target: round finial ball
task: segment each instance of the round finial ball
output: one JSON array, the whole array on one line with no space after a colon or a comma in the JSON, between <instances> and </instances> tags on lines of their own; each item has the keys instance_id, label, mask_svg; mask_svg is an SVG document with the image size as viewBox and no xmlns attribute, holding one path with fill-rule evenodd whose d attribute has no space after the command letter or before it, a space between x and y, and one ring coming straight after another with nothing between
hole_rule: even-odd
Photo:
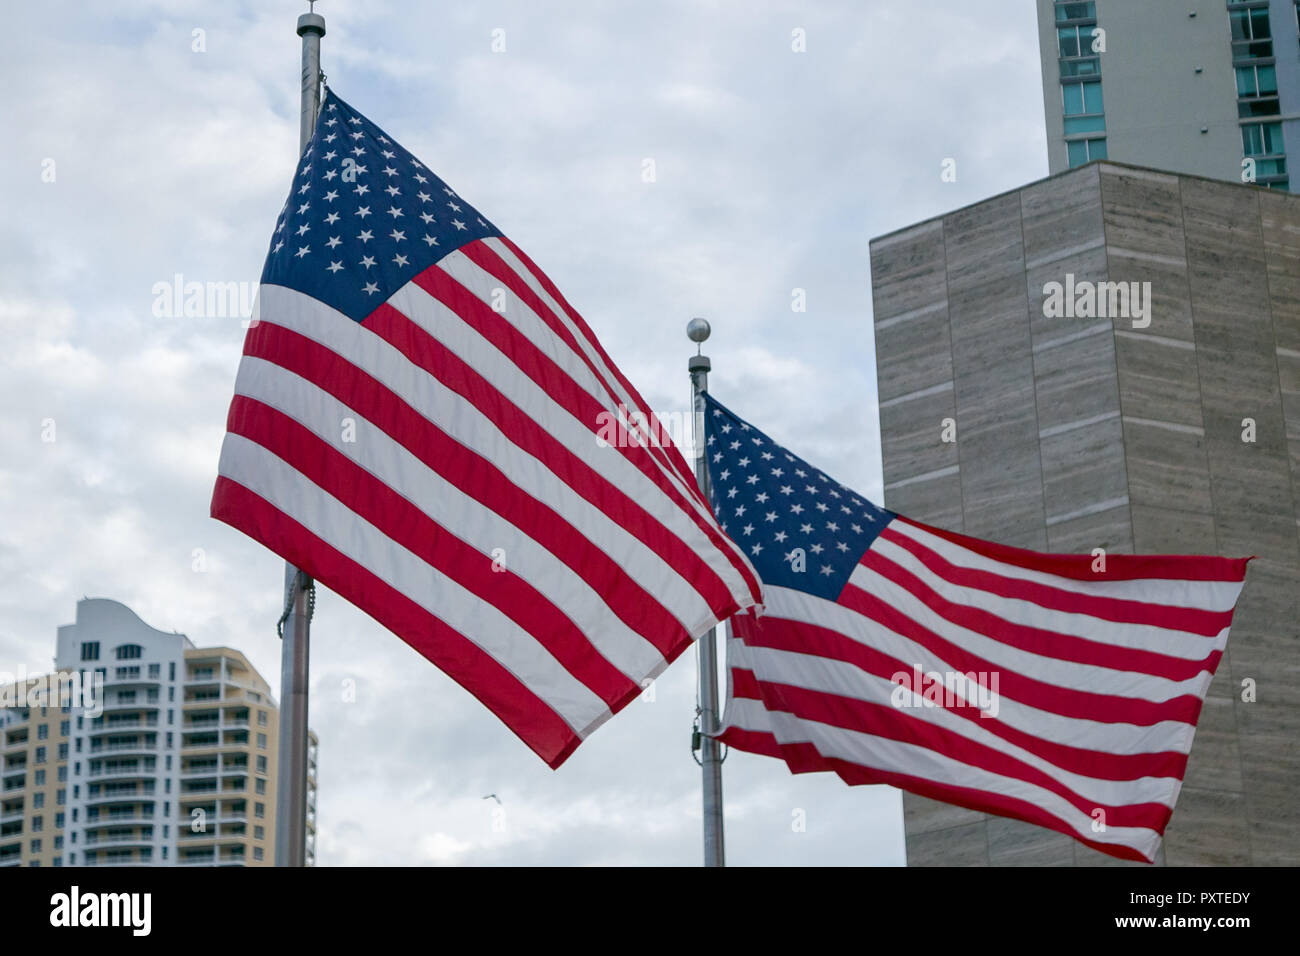
<instances>
[{"instance_id":1,"label":"round finial ball","mask_svg":"<svg viewBox=\"0 0 1300 956\"><path fill-rule=\"evenodd\" d=\"M690 340L697 343L702 343L709 338L711 331L710 323L703 318L696 317L691 319L687 326L687 334Z\"/></svg>"}]
</instances>

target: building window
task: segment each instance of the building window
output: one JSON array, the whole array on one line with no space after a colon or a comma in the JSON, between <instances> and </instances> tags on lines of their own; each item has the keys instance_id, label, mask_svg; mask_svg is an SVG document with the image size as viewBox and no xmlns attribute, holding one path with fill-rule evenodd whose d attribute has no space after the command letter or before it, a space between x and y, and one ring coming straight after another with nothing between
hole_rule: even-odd
<instances>
[{"instance_id":1,"label":"building window","mask_svg":"<svg viewBox=\"0 0 1300 956\"><path fill-rule=\"evenodd\" d=\"M30 843L30 852L34 854L41 852L41 847L42 843L41 839L32 839Z\"/></svg>"},{"instance_id":2,"label":"building window","mask_svg":"<svg viewBox=\"0 0 1300 956\"><path fill-rule=\"evenodd\" d=\"M175 662L169 662L169 681L175 681Z\"/></svg>"},{"instance_id":3,"label":"building window","mask_svg":"<svg viewBox=\"0 0 1300 956\"><path fill-rule=\"evenodd\" d=\"M262 861L264 858L264 852L263 848L259 846L255 846L253 852L255 862L256 861Z\"/></svg>"},{"instance_id":4,"label":"building window","mask_svg":"<svg viewBox=\"0 0 1300 956\"><path fill-rule=\"evenodd\" d=\"M62 829L65 824L65 815L62 811L56 814L55 825L57 829ZM55 849L61 848L62 844L62 837L55 837ZM62 803L61 799L59 802Z\"/></svg>"},{"instance_id":5,"label":"building window","mask_svg":"<svg viewBox=\"0 0 1300 956\"><path fill-rule=\"evenodd\" d=\"M59 743L57 752L59 761L66 760L68 756L68 743Z\"/></svg>"},{"instance_id":6,"label":"building window","mask_svg":"<svg viewBox=\"0 0 1300 956\"><path fill-rule=\"evenodd\" d=\"M257 721L260 726L264 726L267 724L268 720L267 712L262 710L258 711Z\"/></svg>"},{"instance_id":7,"label":"building window","mask_svg":"<svg viewBox=\"0 0 1300 956\"><path fill-rule=\"evenodd\" d=\"M56 793L56 803L63 806L66 802L66 788L59 788Z\"/></svg>"},{"instance_id":8,"label":"building window","mask_svg":"<svg viewBox=\"0 0 1300 956\"><path fill-rule=\"evenodd\" d=\"M267 772L267 757L259 755L256 759L256 772L264 774Z\"/></svg>"},{"instance_id":9,"label":"building window","mask_svg":"<svg viewBox=\"0 0 1300 956\"><path fill-rule=\"evenodd\" d=\"M63 720L60 724L60 734L63 736L68 736L70 732L70 720Z\"/></svg>"},{"instance_id":10,"label":"building window","mask_svg":"<svg viewBox=\"0 0 1300 956\"><path fill-rule=\"evenodd\" d=\"M1274 53L1271 38L1268 7L1256 7L1254 8L1230 8L1229 12L1231 27L1233 58L1272 57Z\"/></svg>"},{"instance_id":11,"label":"building window","mask_svg":"<svg viewBox=\"0 0 1300 956\"><path fill-rule=\"evenodd\" d=\"M48 739L48 735L49 729L48 724L40 724L37 728L37 739L43 740Z\"/></svg>"},{"instance_id":12,"label":"building window","mask_svg":"<svg viewBox=\"0 0 1300 956\"><path fill-rule=\"evenodd\" d=\"M260 841L264 839L264 827L259 825L254 827L254 839Z\"/></svg>"},{"instance_id":13,"label":"building window","mask_svg":"<svg viewBox=\"0 0 1300 956\"><path fill-rule=\"evenodd\" d=\"M43 815L32 816L31 823L31 828L32 832L41 832L43 829Z\"/></svg>"},{"instance_id":14,"label":"building window","mask_svg":"<svg viewBox=\"0 0 1300 956\"><path fill-rule=\"evenodd\" d=\"M153 663L148 666L148 675L150 679L160 679L160 663Z\"/></svg>"},{"instance_id":15,"label":"building window","mask_svg":"<svg viewBox=\"0 0 1300 956\"><path fill-rule=\"evenodd\" d=\"M67 765L63 765L58 768L57 776L58 782L66 782L68 771Z\"/></svg>"},{"instance_id":16,"label":"building window","mask_svg":"<svg viewBox=\"0 0 1300 956\"><path fill-rule=\"evenodd\" d=\"M46 772L44 769L35 771L34 780L34 785L39 787L44 785L46 781Z\"/></svg>"},{"instance_id":17,"label":"building window","mask_svg":"<svg viewBox=\"0 0 1300 956\"><path fill-rule=\"evenodd\" d=\"M64 845L64 839L62 835L54 837L54 849L62 849ZM55 865L58 865L57 860Z\"/></svg>"},{"instance_id":18,"label":"building window","mask_svg":"<svg viewBox=\"0 0 1300 956\"><path fill-rule=\"evenodd\" d=\"M263 733L259 733L257 736L257 747L260 749L266 749L267 743L267 735Z\"/></svg>"},{"instance_id":19,"label":"building window","mask_svg":"<svg viewBox=\"0 0 1300 956\"><path fill-rule=\"evenodd\" d=\"M258 818L264 818L265 814L265 805L258 801L255 805L255 816Z\"/></svg>"},{"instance_id":20,"label":"building window","mask_svg":"<svg viewBox=\"0 0 1300 956\"><path fill-rule=\"evenodd\" d=\"M33 801L32 805L34 809L42 808L44 804L45 795L43 791L38 791L33 794Z\"/></svg>"},{"instance_id":21,"label":"building window","mask_svg":"<svg viewBox=\"0 0 1300 956\"><path fill-rule=\"evenodd\" d=\"M47 748L43 746L35 748L34 761L36 763L45 763L47 758Z\"/></svg>"},{"instance_id":22,"label":"building window","mask_svg":"<svg viewBox=\"0 0 1300 956\"><path fill-rule=\"evenodd\" d=\"M81 645L81 661L94 661L99 659L99 642L86 642Z\"/></svg>"},{"instance_id":23,"label":"building window","mask_svg":"<svg viewBox=\"0 0 1300 956\"><path fill-rule=\"evenodd\" d=\"M142 648L140 645L129 644L116 647L115 654L117 660L127 660L138 659L142 657Z\"/></svg>"},{"instance_id":24,"label":"building window","mask_svg":"<svg viewBox=\"0 0 1300 956\"><path fill-rule=\"evenodd\" d=\"M266 781L263 779L255 779L256 793L260 795L264 795L266 791Z\"/></svg>"}]
</instances>

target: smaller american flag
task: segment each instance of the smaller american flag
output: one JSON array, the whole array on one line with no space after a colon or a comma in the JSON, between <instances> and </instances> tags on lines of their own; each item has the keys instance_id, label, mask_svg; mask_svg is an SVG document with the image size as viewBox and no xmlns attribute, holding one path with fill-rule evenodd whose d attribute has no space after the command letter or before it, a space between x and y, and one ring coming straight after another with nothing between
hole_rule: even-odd
<instances>
[{"instance_id":1,"label":"smaller american flag","mask_svg":"<svg viewBox=\"0 0 1300 956\"><path fill-rule=\"evenodd\" d=\"M779 445L706 395L707 454L717 518L750 558L764 583L765 607L735 616L727 646L728 696L721 740L733 747L784 759L793 772L833 771L850 784L888 784L938 800L1051 828L1115 857L1152 861L1178 796L1202 703L1223 652L1248 558L1107 555L1102 571L1093 555L1053 555L1002 546L920 524L878 507Z\"/></svg>"}]
</instances>

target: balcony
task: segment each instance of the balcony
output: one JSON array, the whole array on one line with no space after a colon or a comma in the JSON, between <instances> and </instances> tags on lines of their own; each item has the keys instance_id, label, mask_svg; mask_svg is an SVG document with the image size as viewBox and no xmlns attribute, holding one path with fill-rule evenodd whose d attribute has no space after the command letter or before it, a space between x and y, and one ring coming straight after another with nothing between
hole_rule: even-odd
<instances>
[{"instance_id":1,"label":"balcony","mask_svg":"<svg viewBox=\"0 0 1300 956\"><path fill-rule=\"evenodd\" d=\"M97 834L87 833L85 843L86 848L110 845L119 846L126 844L141 846L147 846L152 845L154 838L152 833L138 835L134 834L102 836Z\"/></svg>"},{"instance_id":2,"label":"balcony","mask_svg":"<svg viewBox=\"0 0 1300 956\"><path fill-rule=\"evenodd\" d=\"M87 774L88 779L104 780L109 779L138 778L157 775L158 771L155 766L137 766L91 769Z\"/></svg>"}]
</instances>

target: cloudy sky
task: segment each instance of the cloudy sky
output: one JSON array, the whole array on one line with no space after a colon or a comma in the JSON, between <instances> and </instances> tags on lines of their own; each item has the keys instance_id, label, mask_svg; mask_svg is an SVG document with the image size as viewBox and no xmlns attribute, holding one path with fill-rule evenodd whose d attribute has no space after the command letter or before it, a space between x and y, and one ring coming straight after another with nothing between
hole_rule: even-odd
<instances>
[{"instance_id":1,"label":"cloudy sky","mask_svg":"<svg viewBox=\"0 0 1300 956\"><path fill-rule=\"evenodd\" d=\"M684 411L688 397L686 320L696 314L713 321L711 390L730 407L848 485L879 499L881 490L868 248L870 238L1047 175L1033 2L672 0L643 4L574 0L479 0L470 4L322 0L328 27L321 61L332 88L409 148L546 269L656 410ZM57 625L72 622L79 597L116 597L154 626L241 649L278 688L281 560L207 514L243 333L240 317L158 317L154 289L161 282L255 282L294 169L298 139L299 3L284 0L57 2L8 5L0 49L4 144L0 158L0 620L0 670L49 668ZM313 630L311 721L321 738L318 859L321 864L696 864L700 858L699 773L688 752L695 683L694 655L684 655L653 688L594 735L559 771L551 771L472 698L387 631L331 594L320 593ZM769 759L733 752L725 766L728 858L733 865L902 864L901 799L889 788L847 788L837 778L795 777ZM957 182L940 181L944 159L956 159ZM806 312L792 311L795 290L805 290Z\"/></svg>"}]
</instances>

